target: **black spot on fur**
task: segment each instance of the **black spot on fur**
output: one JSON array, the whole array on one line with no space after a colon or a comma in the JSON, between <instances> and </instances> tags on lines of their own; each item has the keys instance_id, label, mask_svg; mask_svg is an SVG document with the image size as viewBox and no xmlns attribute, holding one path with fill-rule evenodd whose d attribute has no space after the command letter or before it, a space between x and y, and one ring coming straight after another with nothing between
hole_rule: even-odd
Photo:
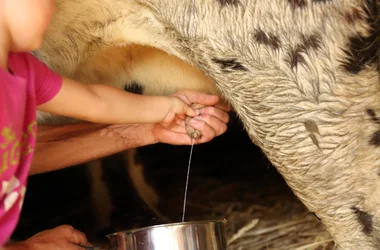
<instances>
[{"instance_id":1,"label":"black spot on fur","mask_svg":"<svg viewBox=\"0 0 380 250\"><path fill-rule=\"evenodd\" d=\"M376 131L372 136L372 137L369 142L371 144L369 145L380 146L380 131ZM367 109L366 112L373 122L374 122L380 125L380 121L376 114L376 112L372 109Z\"/></svg>"},{"instance_id":2,"label":"black spot on fur","mask_svg":"<svg viewBox=\"0 0 380 250\"><path fill-rule=\"evenodd\" d=\"M378 71L380 72L380 25L379 0L365 0L366 7L364 9L366 17L366 21L370 27L369 34L368 36L356 36L350 38L350 43L347 49L344 50L348 57L348 61L343 63L344 68L351 73L356 74L360 72L365 66L370 65L375 65Z\"/></svg>"},{"instance_id":3,"label":"black spot on fur","mask_svg":"<svg viewBox=\"0 0 380 250\"><path fill-rule=\"evenodd\" d=\"M261 30L257 30L257 31L254 36L255 38L258 43L267 45L273 48L274 49L278 49L280 46L280 41L278 37L270 33L267 33L267 34Z\"/></svg>"},{"instance_id":4,"label":"black spot on fur","mask_svg":"<svg viewBox=\"0 0 380 250\"><path fill-rule=\"evenodd\" d=\"M372 145L376 146L380 146L380 131L376 131L372 136L372 137L369 143Z\"/></svg>"},{"instance_id":5,"label":"black spot on fur","mask_svg":"<svg viewBox=\"0 0 380 250\"><path fill-rule=\"evenodd\" d=\"M356 22L357 21L363 20L364 18L360 10L359 9L354 7L354 8L351 9L351 11L345 13L344 16L344 17L348 23L352 24Z\"/></svg>"},{"instance_id":6,"label":"black spot on fur","mask_svg":"<svg viewBox=\"0 0 380 250\"><path fill-rule=\"evenodd\" d=\"M235 59L228 60L216 59L212 59L212 61L220 65L221 69L225 72L236 71L247 71L249 70L245 67L239 62Z\"/></svg>"},{"instance_id":7,"label":"black spot on fur","mask_svg":"<svg viewBox=\"0 0 380 250\"><path fill-rule=\"evenodd\" d=\"M291 69L297 68L298 64L301 63L306 64L306 62L302 54L302 53L306 53L311 49L318 50L321 46L321 39L319 35L317 34L313 34L309 36L302 35L301 37L302 43L298 45L297 45L295 49L289 52L287 60L290 65Z\"/></svg>"},{"instance_id":8,"label":"black spot on fur","mask_svg":"<svg viewBox=\"0 0 380 250\"><path fill-rule=\"evenodd\" d=\"M357 219L362 226L362 230L364 234L368 235L372 233L374 229L373 226L373 215L371 215L366 212L362 211L359 208L355 207L350 208L352 209L357 216Z\"/></svg>"},{"instance_id":9,"label":"black spot on fur","mask_svg":"<svg viewBox=\"0 0 380 250\"><path fill-rule=\"evenodd\" d=\"M307 120L306 122L305 120L305 127L310 133L310 135L309 135L313 143L319 148L320 148L318 139L317 138L315 134L319 134L319 131L318 126L315 122L311 120Z\"/></svg>"},{"instance_id":10,"label":"black spot on fur","mask_svg":"<svg viewBox=\"0 0 380 250\"><path fill-rule=\"evenodd\" d=\"M228 5L237 5L239 2L239 0L217 0L220 4L221 5L223 6Z\"/></svg>"},{"instance_id":11,"label":"black spot on fur","mask_svg":"<svg viewBox=\"0 0 380 250\"><path fill-rule=\"evenodd\" d=\"M300 54L303 52L304 52L304 48L302 46L298 46L297 48L291 51L290 52L288 57L288 61L290 65L291 69L293 69L297 67L299 63L305 63L304 57Z\"/></svg>"},{"instance_id":12,"label":"black spot on fur","mask_svg":"<svg viewBox=\"0 0 380 250\"><path fill-rule=\"evenodd\" d=\"M372 118L376 118L376 114L374 110L372 109L367 109L366 111L368 115Z\"/></svg>"},{"instance_id":13,"label":"black spot on fur","mask_svg":"<svg viewBox=\"0 0 380 250\"><path fill-rule=\"evenodd\" d=\"M367 109L366 111L369 116L370 116L371 120L379 124L380 124L380 120L378 119L374 110L372 109Z\"/></svg>"},{"instance_id":14,"label":"black spot on fur","mask_svg":"<svg viewBox=\"0 0 380 250\"><path fill-rule=\"evenodd\" d=\"M305 51L309 49L313 49L316 50L320 49L321 44L321 40L320 36L316 34L313 34L309 36L305 36L303 35L301 36L302 42L301 48Z\"/></svg>"},{"instance_id":15,"label":"black spot on fur","mask_svg":"<svg viewBox=\"0 0 380 250\"><path fill-rule=\"evenodd\" d=\"M318 139L316 137L314 134L310 134L309 136L314 144L319 148L320 148Z\"/></svg>"},{"instance_id":16,"label":"black spot on fur","mask_svg":"<svg viewBox=\"0 0 380 250\"><path fill-rule=\"evenodd\" d=\"M313 121L312 120L308 120L305 122L305 126L307 130L311 133L319 133L318 125Z\"/></svg>"},{"instance_id":17,"label":"black spot on fur","mask_svg":"<svg viewBox=\"0 0 380 250\"><path fill-rule=\"evenodd\" d=\"M306 2L308 1L304 0L288 0L293 9L297 8L301 8L306 7L307 3Z\"/></svg>"},{"instance_id":18,"label":"black spot on fur","mask_svg":"<svg viewBox=\"0 0 380 250\"><path fill-rule=\"evenodd\" d=\"M125 91L137 94L143 94L143 86L137 83L138 82L133 82L130 84L126 84L124 88Z\"/></svg>"}]
</instances>

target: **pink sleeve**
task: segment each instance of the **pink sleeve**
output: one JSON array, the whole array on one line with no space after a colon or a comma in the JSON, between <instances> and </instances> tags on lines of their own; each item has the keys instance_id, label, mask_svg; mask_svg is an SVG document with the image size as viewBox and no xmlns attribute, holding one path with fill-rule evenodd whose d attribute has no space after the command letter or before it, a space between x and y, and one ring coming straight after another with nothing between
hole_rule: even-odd
<instances>
[{"instance_id":1,"label":"pink sleeve","mask_svg":"<svg viewBox=\"0 0 380 250\"><path fill-rule=\"evenodd\" d=\"M33 69L34 73L35 88L36 94L36 105L40 105L45 103L49 101L55 97L61 89L62 83L62 77L58 74L49 69L47 66L31 54L28 54L28 58L29 64Z\"/></svg>"}]
</instances>

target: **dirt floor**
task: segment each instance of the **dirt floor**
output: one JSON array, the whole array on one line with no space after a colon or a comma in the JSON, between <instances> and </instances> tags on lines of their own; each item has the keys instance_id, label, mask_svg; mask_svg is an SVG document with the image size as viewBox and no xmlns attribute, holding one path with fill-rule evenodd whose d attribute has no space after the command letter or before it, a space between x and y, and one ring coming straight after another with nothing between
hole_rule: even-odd
<instances>
[{"instance_id":1,"label":"dirt floor","mask_svg":"<svg viewBox=\"0 0 380 250\"><path fill-rule=\"evenodd\" d=\"M195 146L190 177L186 220L227 219L227 234L229 242L229 250L287 249L292 250L321 249L333 249L334 245L329 235L315 216L307 211L290 190L282 178L260 150L252 144L237 120L233 119L227 133L206 144ZM165 223L181 221L183 198L190 147L186 146L177 147L159 144L138 149L139 162L144 166L144 176L160 198L157 208L159 213L152 211L139 197L127 173L128 165L119 154L102 160L103 177L109 197L110 204L113 208L108 227L98 229L99 219L95 215L91 201L89 177L86 167L80 166L32 177L30 179L20 223L13 237L16 240L22 240L40 231L63 224L70 224L84 232L93 243L103 246L107 243L105 235L116 231Z\"/></svg>"}]
</instances>

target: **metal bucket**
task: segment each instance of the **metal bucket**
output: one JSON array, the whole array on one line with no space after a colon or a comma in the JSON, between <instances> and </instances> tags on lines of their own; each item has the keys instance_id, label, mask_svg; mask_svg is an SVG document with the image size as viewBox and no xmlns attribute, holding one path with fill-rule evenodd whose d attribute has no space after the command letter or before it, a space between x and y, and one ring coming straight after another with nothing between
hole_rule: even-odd
<instances>
[{"instance_id":1,"label":"metal bucket","mask_svg":"<svg viewBox=\"0 0 380 250\"><path fill-rule=\"evenodd\" d=\"M125 231L118 232L105 236L108 238L110 246L109 250L226 250L227 248L226 232L225 228L226 220L215 220L213 221L197 221L178 223L166 224L147 227Z\"/></svg>"}]
</instances>

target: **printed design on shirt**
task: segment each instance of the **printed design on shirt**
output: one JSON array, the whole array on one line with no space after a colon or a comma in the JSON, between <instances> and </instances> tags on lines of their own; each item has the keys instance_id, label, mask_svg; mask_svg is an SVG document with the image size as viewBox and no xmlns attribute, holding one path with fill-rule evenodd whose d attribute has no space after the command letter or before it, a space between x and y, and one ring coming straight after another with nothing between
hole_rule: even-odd
<instances>
[{"instance_id":1,"label":"printed design on shirt","mask_svg":"<svg viewBox=\"0 0 380 250\"><path fill-rule=\"evenodd\" d=\"M34 119L27 127L27 131L22 133L21 138L17 138L16 132L12 128L12 124L6 127L0 128L0 174L6 171L9 167L13 166L17 166L19 163L21 158L26 156L34 152L34 148L32 142L31 138L35 138L37 133L37 123Z\"/></svg>"},{"instance_id":2,"label":"printed design on shirt","mask_svg":"<svg viewBox=\"0 0 380 250\"><path fill-rule=\"evenodd\" d=\"M20 181L15 176L11 176L13 177L8 181L4 180L3 182L2 180L1 187L0 198L4 196L5 194L5 200L4 198L3 204L5 211L6 212L10 210L16 203L19 198L20 198L19 209L21 210L26 191L26 188L23 184L20 188Z\"/></svg>"},{"instance_id":3,"label":"printed design on shirt","mask_svg":"<svg viewBox=\"0 0 380 250\"><path fill-rule=\"evenodd\" d=\"M24 143L23 146L25 146L23 151L23 155L25 156L30 154L34 152L34 150L33 145L29 143L26 146L25 144L25 142L29 142L31 140L28 140L30 136L31 137L36 138L37 134L37 123L38 122L34 121L29 124L27 129L27 133L23 133L22 137L23 137L22 139Z\"/></svg>"}]
</instances>

